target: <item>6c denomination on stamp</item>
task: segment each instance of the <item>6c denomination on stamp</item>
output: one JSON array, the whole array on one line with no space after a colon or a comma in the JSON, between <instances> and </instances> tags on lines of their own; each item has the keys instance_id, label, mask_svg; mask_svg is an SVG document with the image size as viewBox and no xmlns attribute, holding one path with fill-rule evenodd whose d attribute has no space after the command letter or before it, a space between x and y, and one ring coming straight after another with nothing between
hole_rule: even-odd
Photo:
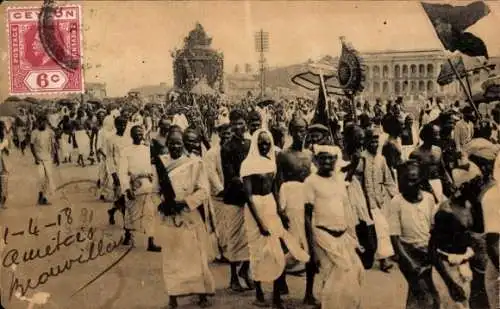
<instances>
[{"instance_id":1,"label":"6c denomination on stamp","mask_svg":"<svg viewBox=\"0 0 500 309\"><path fill-rule=\"evenodd\" d=\"M44 45L40 36L40 18L41 13L40 8L20 8L13 7L7 9L7 25L9 44L10 94L15 95L48 94L59 93L78 93L83 91L83 72L80 65L70 68L64 67L55 59L53 54L49 54ZM73 59L80 59L82 52L81 25L81 8L77 5L59 6L51 15L51 40L57 40L57 46Z\"/></svg>"}]
</instances>

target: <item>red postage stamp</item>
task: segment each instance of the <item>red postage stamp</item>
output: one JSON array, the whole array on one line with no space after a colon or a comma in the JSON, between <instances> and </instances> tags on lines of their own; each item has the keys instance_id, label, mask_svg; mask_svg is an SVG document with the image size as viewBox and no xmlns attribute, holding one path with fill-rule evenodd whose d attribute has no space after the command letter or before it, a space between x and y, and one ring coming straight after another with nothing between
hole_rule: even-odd
<instances>
[{"instance_id":1,"label":"red postage stamp","mask_svg":"<svg viewBox=\"0 0 500 309\"><path fill-rule=\"evenodd\" d=\"M41 8L29 8L13 7L7 9L7 27L9 42L9 51L10 95L18 95L77 93L83 92L83 73L80 61L82 54L81 23L81 8L77 5L65 5L44 13ZM68 59L73 59L73 65L67 65Z\"/></svg>"}]
</instances>

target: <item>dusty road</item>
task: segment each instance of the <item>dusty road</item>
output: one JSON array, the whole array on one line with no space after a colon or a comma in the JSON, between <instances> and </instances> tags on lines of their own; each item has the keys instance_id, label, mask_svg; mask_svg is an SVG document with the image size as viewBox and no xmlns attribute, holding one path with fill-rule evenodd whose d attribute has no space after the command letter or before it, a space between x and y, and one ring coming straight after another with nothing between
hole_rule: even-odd
<instances>
[{"instance_id":1,"label":"dusty road","mask_svg":"<svg viewBox=\"0 0 500 309\"><path fill-rule=\"evenodd\" d=\"M8 241L2 255L2 302L7 309L29 308L28 301L14 295L10 296L12 285L28 286L26 298L43 298L44 293L51 294L46 305L36 305L30 308L63 309L97 308L108 309L160 309L168 304L161 271L161 254L147 252L141 242L113 268L93 283L82 289L87 283L126 253L124 246L113 247L120 240L122 221L118 220L114 227L108 225L106 211L109 205L99 201L95 195L95 185L87 180L96 180L97 170L95 166L82 169L72 164L66 164L56 169L57 185L68 184L63 188L59 189L50 206L36 206L36 169L30 154L22 157L16 150L9 158L11 175L9 183L9 208L0 211L0 236ZM407 284L395 267L389 275L376 270L367 271L363 295L363 309L404 309ZM233 294L226 290L229 270L227 265L212 265L217 285L217 292L213 300L213 308L228 308L252 309L253 293ZM305 278L289 277L290 295L285 299L291 308L306 308L299 304L304 292ZM452 308L441 281L437 279L443 302L442 308ZM180 308L196 308L192 299L180 299ZM38 257L35 251L24 256L29 249L41 249ZM89 239L94 241L95 245L90 255ZM71 225L67 221L69 212L63 208L71 209ZM18 266L12 266L14 261L20 262ZM99 246L99 238L104 239ZM265 289L270 292L270 285Z\"/></svg>"}]
</instances>

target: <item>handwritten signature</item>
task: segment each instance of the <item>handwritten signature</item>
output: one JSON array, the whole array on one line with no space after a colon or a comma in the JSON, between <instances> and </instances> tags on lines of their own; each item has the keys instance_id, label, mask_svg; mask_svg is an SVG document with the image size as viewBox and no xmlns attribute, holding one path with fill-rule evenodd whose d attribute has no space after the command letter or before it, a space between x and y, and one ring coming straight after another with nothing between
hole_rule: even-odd
<instances>
[{"instance_id":1,"label":"handwritten signature","mask_svg":"<svg viewBox=\"0 0 500 309\"><path fill-rule=\"evenodd\" d=\"M52 265L38 275L33 278L19 279L13 272L9 290L9 300L18 291L23 296L30 290L34 290L47 283L50 278L54 278L72 269L75 264L86 264L99 258L110 254L120 247L123 241L123 236L117 241L107 238L106 239L104 234L98 238L96 236L96 229L92 227L85 228L81 227L79 231L64 235L60 229L52 239L53 243L47 245L43 248L33 249L32 248L22 251L18 249L11 249L6 252L2 260L2 266L7 268L21 264L35 261L45 259L54 255L63 249L77 246L81 247L78 256L68 258L63 262L57 265ZM131 245L117 260L73 294L74 295L93 283L121 261L131 250ZM63 208L58 216L58 225L61 225L61 213L66 217L66 223L71 225L73 221L70 208ZM29 233L33 235L38 235L37 228L31 228L32 220L30 220L30 231L37 231L36 233ZM87 249L82 248L80 244L87 244Z\"/></svg>"}]
</instances>

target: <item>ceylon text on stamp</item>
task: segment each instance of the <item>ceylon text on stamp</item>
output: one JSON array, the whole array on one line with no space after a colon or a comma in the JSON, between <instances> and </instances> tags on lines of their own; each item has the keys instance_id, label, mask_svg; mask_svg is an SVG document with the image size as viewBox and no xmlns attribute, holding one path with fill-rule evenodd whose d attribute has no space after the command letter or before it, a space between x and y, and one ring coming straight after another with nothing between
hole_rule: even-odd
<instances>
[{"instance_id":1,"label":"ceylon text on stamp","mask_svg":"<svg viewBox=\"0 0 500 309\"><path fill-rule=\"evenodd\" d=\"M80 65L70 70L61 65L57 58L69 56L74 59L80 59L82 52L81 25L81 8L75 5L60 6L52 12L50 18L51 24L49 30L40 31L41 9L32 7L28 8L7 8L7 28L9 40L10 91L11 95L20 94L45 94L83 92L83 72ZM57 46L56 52L48 52L47 45L43 43L44 39L56 40L58 42L51 42L50 47ZM48 38L40 37L47 34Z\"/></svg>"}]
</instances>

